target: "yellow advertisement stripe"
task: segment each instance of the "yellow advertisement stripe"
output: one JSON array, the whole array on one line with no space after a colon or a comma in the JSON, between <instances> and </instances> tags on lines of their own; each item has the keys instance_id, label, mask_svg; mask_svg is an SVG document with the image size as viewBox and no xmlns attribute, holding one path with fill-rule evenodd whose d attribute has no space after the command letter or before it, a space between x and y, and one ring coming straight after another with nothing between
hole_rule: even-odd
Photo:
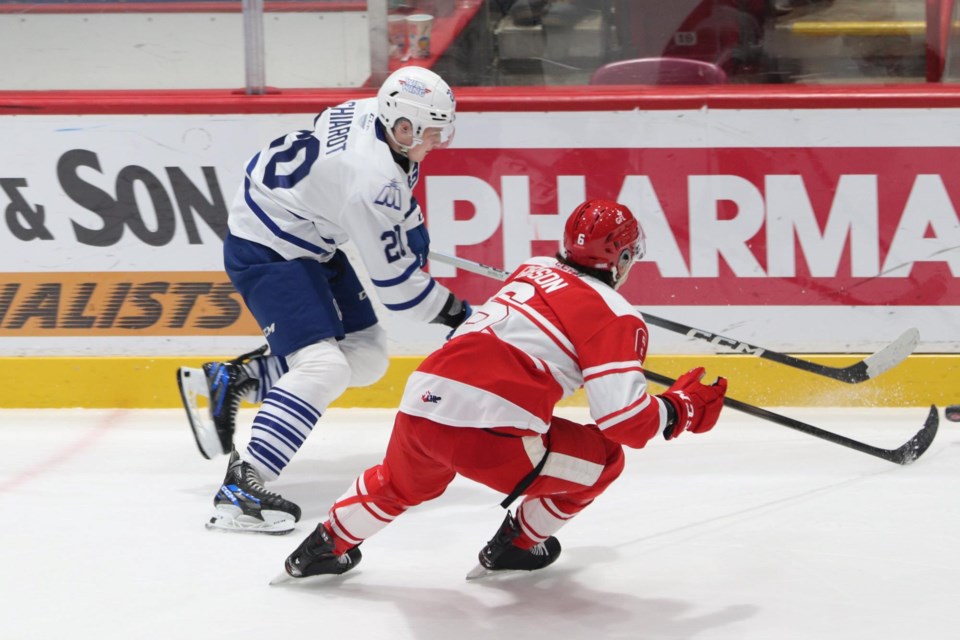
<instances>
[{"instance_id":1,"label":"yellow advertisement stripe","mask_svg":"<svg viewBox=\"0 0 960 640\"><path fill-rule=\"evenodd\" d=\"M259 329L225 274L206 271L178 272L134 272L0 273L0 337L50 337L258 335Z\"/></svg>"},{"instance_id":2,"label":"yellow advertisement stripe","mask_svg":"<svg viewBox=\"0 0 960 640\"><path fill-rule=\"evenodd\" d=\"M960 355L918 354L875 379L856 385L841 383L746 355L713 355L651 356L647 362L648 369L674 377L697 365L704 365L711 380L718 374L729 378L729 396L760 406L862 406L893 407L960 404L960 392L955 385L943 383L960 377ZM181 406L176 384L176 370L181 366L199 367L202 363L217 358L139 357L18 357L0 359L0 369L4 372L0 408L170 408ZM393 357L387 374L376 385L349 390L332 406L396 408L406 380L422 359L418 357ZM833 366L847 366L864 356L804 355L806 359ZM586 405L582 391L565 401L567 405Z\"/></svg>"},{"instance_id":3,"label":"yellow advertisement stripe","mask_svg":"<svg viewBox=\"0 0 960 640\"><path fill-rule=\"evenodd\" d=\"M832 37L837 36L885 36L908 35L923 35L926 30L926 23L922 21L797 21L782 27L796 35Z\"/></svg>"}]
</instances>

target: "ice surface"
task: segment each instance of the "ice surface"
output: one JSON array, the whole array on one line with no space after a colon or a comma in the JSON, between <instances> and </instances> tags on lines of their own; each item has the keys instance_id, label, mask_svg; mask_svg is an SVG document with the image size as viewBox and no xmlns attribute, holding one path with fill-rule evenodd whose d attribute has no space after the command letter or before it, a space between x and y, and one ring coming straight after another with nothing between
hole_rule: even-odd
<instances>
[{"instance_id":1,"label":"ice surface","mask_svg":"<svg viewBox=\"0 0 960 640\"><path fill-rule=\"evenodd\" d=\"M0 507L7 520L0 529L0 639L206 639L409 638L419 640L633 638L666 639L952 639L960 636L960 426L945 421L931 449L913 465L904 468L779 426L727 412L713 433L652 442L645 451L628 450L626 471L609 490L558 534L565 548L559 562L542 572L466 582L477 553L501 522L500 495L459 478L440 499L413 509L364 545L362 566L342 577L270 587L283 562L359 472L380 460L393 418L389 410L330 410L282 478L270 487L302 505L305 517L290 536L217 533L203 528L227 460L206 461L200 457L181 411L0 411ZM782 413L871 444L894 449L921 428L925 410L917 409L780 409ZM566 409L564 416L583 420L583 410Z\"/></svg>"}]
</instances>

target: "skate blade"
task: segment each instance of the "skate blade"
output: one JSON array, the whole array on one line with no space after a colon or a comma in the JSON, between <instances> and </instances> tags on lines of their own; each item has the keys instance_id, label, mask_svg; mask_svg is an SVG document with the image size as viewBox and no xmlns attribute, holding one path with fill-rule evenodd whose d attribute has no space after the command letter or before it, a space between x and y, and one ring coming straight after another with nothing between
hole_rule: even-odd
<instances>
[{"instance_id":1,"label":"skate blade","mask_svg":"<svg viewBox=\"0 0 960 640\"><path fill-rule=\"evenodd\" d=\"M269 582L269 586L280 586L293 583L298 580L292 576L284 570L276 576Z\"/></svg>"},{"instance_id":2,"label":"skate blade","mask_svg":"<svg viewBox=\"0 0 960 640\"><path fill-rule=\"evenodd\" d=\"M202 369L187 367L179 367L177 374L177 380L182 402L185 409L192 432L201 455L207 459L212 459L225 454L219 439L216 428L208 410L200 407L199 398L208 398L209 392L205 375Z\"/></svg>"},{"instance_id":3,"label":"skate blade","mask_svg":"<svg viewBox=\"0 0 960 640\"><path fill-rule=\"evenodd\" d=\"M271 511L262 511L263 520L242 514L241 510L237 507L226 507L222 506L217 508L214 514L204 526L208 529L245 533L257 533L271 535L284 535L293 531L295 527L295 521L290 515L283 512Z\"/></svg>"},{"instance_id":4,"label":"skate blade","mask_svg":"<svg viewBox=\"0 0 960 640\"><path fill-rule=\"evenodd\" d=\"M519 574L529 574L534 572L526 569L506 569L492 570L488 569L479 563L466 575L466 581L489 579L494 580Z\"/></svg>"},{"instance_id":5,"label":"skate blade","mask_svg":"<svg viewBox=\"0 0 960 640\"><path fill-rule=\"evenodd\" d=\"M284 570L276 576L269 582L269 586L274 586L311 585L338 581L335 579L342 579L342 574L322 574L298 577L294 577Z\"/></svg>"},{"instance_id":6,"label":"skate blade","mask_svg":"<svg viewBox=\"0 0 960 640\"><path fill-rule=\"evenodd\" d=\"M481 579L496 575L500 575L506 573L512 573L509 571L496 571L488 569L481 564L477 564L472 570L467 573L466 580L469 581Z\"/></svg>"}]
</instances>

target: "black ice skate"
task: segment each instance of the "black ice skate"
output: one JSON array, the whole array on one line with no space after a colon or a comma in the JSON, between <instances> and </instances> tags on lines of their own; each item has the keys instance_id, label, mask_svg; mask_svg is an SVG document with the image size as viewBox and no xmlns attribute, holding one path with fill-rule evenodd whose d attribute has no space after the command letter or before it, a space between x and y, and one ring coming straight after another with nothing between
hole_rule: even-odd
<instances>
[{"instance_id":1,"label":"black ice skate","mask_svg":"<svg viewBox=\"0 0 960 640\"><path fill-rule=\"evenodd\" d=\"M273 534L285 534L293 530L295 522L300 519L301 513L299 506L277 494L266 490L259 474L253 466L241 460L236 450L232 450L227 472L222 485L214 498L216 513L206 524L207 528L213 528L231 531L250 532Z\"/></svg>"},{"instance_id":2,"label":"black ice skate","mask_svg":"<svg viewBox=\"0 0 960 640\"><path fill-rule=\"evenodd\" d=\"M258 388L259 381L249 376L242 365L263 354L267 348L266 344L256 350L225 362L209 362L202 365L202 369L182 367L178 370L178 384L185 409L198 447L202 455L209 460L232 450L237 410L244 397ZM199 408L198 397L208 397L208 409L205 413Z\"/></svg>"},{"instance_id":3,"label":"black ice skate","mask_svg":"<svg viewBox=\"0 0 960 640\"><path fill-rule=\"evenodd\" d=\"M352 569L358 565L363 557L358 546L352 548L342 555L334 555L334 542L330 537L322 522L298 547L285 561L285 573L277 577L271 584L279 584L290 579L298 579L322 575L340 575Z\"/></svg>"},{"instance_id":4,"label":"black ice skate","mask_svg":"<svg viewBox=\"0 0 960 640\"><path fill-rule=\"evenodd\" d=\"M522 549L512 544L520 533L519 526L513 516L508 512L499 530L495 535L479 553L480 564L467 574L468 580L484 577L498 572L521 571L532 571L544 568L556 561L561 551L561 546L558 540L553 536L529 549Z\"/></svg>"}]
</instances>

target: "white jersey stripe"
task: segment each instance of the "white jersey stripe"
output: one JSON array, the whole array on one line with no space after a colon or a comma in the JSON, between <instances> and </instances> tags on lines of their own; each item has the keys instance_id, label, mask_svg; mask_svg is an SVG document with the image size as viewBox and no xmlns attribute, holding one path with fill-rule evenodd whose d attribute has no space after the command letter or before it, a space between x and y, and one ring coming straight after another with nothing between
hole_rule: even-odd
<instances>
[{"instance_id":1,"label":"white jersey stripe","mask_svg":"<svg viewBox=\"0 0 960 640\"><path fill-rule=\"evenodd\" d=\"M546 497L542 497L541 501L544 507L556 518L563 520L569 520L577 514L568 514L559 509L553 499Z\"/></svg>"},{"instance_id":2,"label":"white jersey stripe","mask_svg":"<svg viewBox=\"0 0 960 640\"><path fill-rule=\"evenodd\" d=\"M597 426L602 430L604 430L626 421L642 412L650 404L651 400L649 394L645 394L633 404L625 408L610 414L604 416L597 420Z\"/></svg>"},{"instance_id":3,"label":"white jersey stripe","mask_svg":"<svg viewBox=\"0 0 960 640\"><path fill-rule=\"evenodd\" d=\"M541 461L546 453L546 448L540 435L536 436L530 436L522 438L525 451L532 466L536 467Z\"/></svg>"},{"instance_id":4,"label":"white jersey stripe","mask_svg":"<svg viewBox=\"0 0 960 640\"><path fill-rule=\"evenodd\" d=\"M610 373L619 373L627 371L635 371L642 372L642 367L640 361L627 361L625 362L618 362L608 363L600 366L590 367L583 370L583 375L584 381Z\"/></svg>"},{"instance_id":5,"label":"white jersey stripe","mask_svg":"<svg viewBox=\"0 0 960 640\"><path fill-rule=\"evenodd\" d=\"M381 509L372 501L362 501L360 504L375 517L386 522L391 521L396 517L385 512ZM357 483L358 495L363 496L368 496L369 492L365 485L364 475L358 476Z\"/></svg>"},{"instance_id":6,"label":"white jersey stripe","mask_svg":"<svg viewBox=\"0 0 960 640\"><path fill-rule=\"evenodd\" d=\"M554 342L559 349L572 361L576 361L576 353L575 348L562 332L532 307L528 305L520 304L510 298L503 296L498 296L495 300L505 306L516 310L523 315Z\"/></svg>"},{"instance_id":7,"label":"white jersey stripe","mask_svg":"<svg viewBox=\"0 0 960 640\"><path fill-rule=\"evenodd\" d=\"M475 427L479 428L512 427L543 433L547 432L548 424L525 409L491 392L451 379L415 370L408 380L399 409L407 414L421 417L455 427Z\"/></svg>"},{"instance_id":8,"label":"white jersey stripe","mask_svg":"<svg viewBox=\"0 0 960 640\"><path fill-rule=\"evenodd\" d=\"M557 401L584 387L592 418L608 438L630 447L643 448L664 424L663 404L651 401L642 367L647 347L647 329L637 310L611 287L553 258L535 257L520 265L507 279L500 291L459 327L444 347L427 358L410 378L399 408L405 413L455 427L487 427L506 426L546 433ZM594 482L603 466L583 463L574 455L547 457L545 473L582 483ZM539 462L541 449L534 440L525 445L532 465Z\"/></svg>"}]
</instances>

